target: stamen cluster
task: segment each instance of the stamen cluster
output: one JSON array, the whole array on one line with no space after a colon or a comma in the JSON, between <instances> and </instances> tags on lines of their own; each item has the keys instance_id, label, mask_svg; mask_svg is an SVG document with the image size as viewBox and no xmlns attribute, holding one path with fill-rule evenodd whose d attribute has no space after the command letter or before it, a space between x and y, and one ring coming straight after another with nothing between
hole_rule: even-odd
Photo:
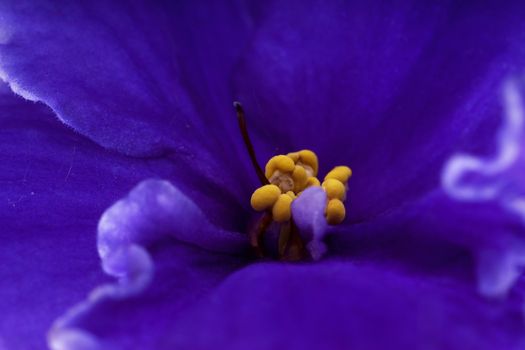
<instances>
[{"instance_id":1,"label":"stamen cluster","mask_svg":"<svg viewBox=\"0 0 525 350\"><path fill-rule=\"evenodd\" d=\"M328 224L333 225L339 224L344 220L346 213L343 202L346 198L347 183L352 174L351 169L345 166L337 166L326 175L322 184L317 178L318 170L318 157L312 150L303 150L273 157L265 165L265 176L270 183L260 187L253 192L251 199L251 206L258 211L267 211L271 212L273 220L279 223L287 222L292 218L291 207L292 202L306 189L313 186L321 186L326 193L328 199L325 213Z\"/></svg>"}]
</instances>

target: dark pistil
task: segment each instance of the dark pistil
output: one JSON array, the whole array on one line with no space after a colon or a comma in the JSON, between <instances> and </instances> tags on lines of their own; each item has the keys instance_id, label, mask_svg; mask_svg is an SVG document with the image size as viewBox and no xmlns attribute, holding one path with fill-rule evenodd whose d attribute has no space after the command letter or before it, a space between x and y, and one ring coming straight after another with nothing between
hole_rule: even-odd
<instances>
[{"instance_id":1,"label":"dark pistil","mask_svg":"<svg viewBox=\"0 0 525 350\"><path fill-rule=\"evenodd\" d=\"M290 221L281 225L281 229L278 246L279 258L284 261L298 261L304 257L304 245L299 234L298 229L292 218ZM262 185L266 185L270 184L258 162L256 156L251 140L248 133L244 110L239 102L232 103L236 109L239 126L244 143L255 171ZM250 243L257 257L264 257L263 242L264 234L273 221L271 211L266 211L259 219L249 233Z\"/></svg>"},{"instance_id":2,"label":"dark pistil","mask_svg":"<svg viewBox=\"0 0 525 350\"><path fill-rule=\"evenodd\" d=\"M242 137L249 155L250 159L258 177L262 185L266 185L270 183L269 182L264 173L264 172L257 161L256 155L254 150L253 145L249 136L246 123L245 114L241 104L238 102L234 102L233 104L236 110L237 114L238 122Z\"/></svg>"}]
</instances>

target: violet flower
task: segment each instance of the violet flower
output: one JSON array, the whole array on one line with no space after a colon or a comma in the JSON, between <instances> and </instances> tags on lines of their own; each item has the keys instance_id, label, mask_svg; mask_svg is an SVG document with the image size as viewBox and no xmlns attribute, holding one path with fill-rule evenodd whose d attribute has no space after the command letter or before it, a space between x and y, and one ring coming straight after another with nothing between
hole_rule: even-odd
<instances>
[{"instance_id":1,"label":"violet flower","mask_svg":"<svg viewBox=\"0 0 525 350\"><path fill-rule=\"evenodd\" d=\"M519 349L525 345L523 289L519 274L524 261L523 136L522 76L525 59L523 5L509 3L424 2L391 4L340 2L97 2L6 2L0 4L0 76L10 85L0 89L0 180L4 200L0 209L2 227L0 309L0 349L37 349L47 345L54 349L274 349ZM256 214L249 206L249 197L258 184L236 125L232 101L242 101L248 114L249 129L260 162L274 155L311 147L319 156L322 174L340 163L351 166L355 173L349 184L346 222L329 230L323 221L324 193L318 189L307 190L294 204L293 214L315 258L295 263L255 258L249 248L247 233ZM119 280L109 279L99 269L99 256L104 272Z\"/></svg>"}]
</instances>

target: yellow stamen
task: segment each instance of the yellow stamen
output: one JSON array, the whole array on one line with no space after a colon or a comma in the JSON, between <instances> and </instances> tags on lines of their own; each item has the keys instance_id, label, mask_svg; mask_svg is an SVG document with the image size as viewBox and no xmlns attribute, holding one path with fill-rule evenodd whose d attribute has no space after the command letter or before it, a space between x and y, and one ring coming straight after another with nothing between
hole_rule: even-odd
<instances>
[{"instance_id":1,"label":"yellow stamen","mask_svg":"<svg viewBox=\"0 0 525 350\"><path fill-rule=\"evenodd\" d=\"M253 192L251 199L251 205L254 209L258 211L262 211L271 208L278 199L282 191L277 186L273 185L264 185Z\"/></svg>"},{"instance_id":2,"label":"yellow stamen","mask_svg":"<svg viewBox=\"0 0 525 350\"><path fill-rule=\"evenodd\" d=\"M306 186L308 178L306 171L302 166L296 165L292 173L292 178L294 182L294 193L298 193L304 190Z\"/></svg>"},{"instance_id":3,"label":"yellow stamen","mask_svg":"<svg viewBox=\"0 0 525 350\"><path fill-rule=\"evenodd\" d=\"M288 154L288 158L289 157L298 165L302 165L308 173L311 168L311 174L307 175L316 177L318 173L318 160L317 156L313 151L305 149L297 152L293 152Z\"/></svg>"},{"instance_id":4,"label":"yellow stamen","mask_svg":"<svg viewBox=\"0 0 525 350\"><path fill-rule=\"evenodd\" d=\"M267 163L265 169L265 175L271 184L260 187L252 194L251 204L254 209L259 211L268 210L275 222L282 223L292 220L291 204L306 188L321 185L327 196L326 210L325 214L328 224L333 225L339 224L344 220L346 213L343 202L346 198L347 182L353 172L348 166L338 166L334 168L326 175L322 184L316 176L318 171L318 159L315 153L309 150L303 150L282 155L273 156Z\"/></svg>"},{"instance_id":5,"label":"yellow stamen","mask_svg":"<svg viewBox=\"0 0 525 350\"><path fill-rule=\"evenodd\" d=\"M290 220L291 216L291 204L293 200L292 197L287 194L281 194L273 206L272 213L274 221L279 222L284 222Z\"/></svg>"},{"instance_id":6,"label":"yellow stamen","mask_svg":"<svg viewBox=\"0 0 525 350\"><path fill-rule=\"evenodd\" d=\"M344 184L348 183L348 179L352 176L352 171L349 167L345 166L337 166L331 170L325 177L325 180L330 179L334 179L338 180Z\"/></svg>"},{"instance_id":7,"label":"yellow stamen","mask_svg":"<svg viewBox=\"0 0 525 350\"><path fill-rule=\"evenodd\" d=\"M328 201L326 208L326 217L328 225L336 225L341 223L344 219L346 214L345 207L341 200L337 199L332 199Z\"/></svg>"},{"instance_id":8,"label":"yellow stamen","mask_svg":"<svg viewBox=\"0 0 525 350\"><path fill-rule=\"evenodd\" d=\"M258 211L265 211L254 228L250 232L250 243L254 249L257 256L264 257L263 242L263 235L270 225L272 220L280 224L281 230L279 241L279 257L284 260L299 260L303 255L305 246L302 241L295 223L292 217L291 204L306 188L322 185L317 177L319 168L317 155L313 151L305 149L285 155L276 155L267 162L264 173L259 165L247 129L244 111L240 103L234 102L242 137L250 159L262 186L256 189L251 196L251 206ZM325 177L322 186L327 198L325 212L327 223L331 225L339 224L344 220L346 213L343 202L346 196L347 182L352 174L351 168L344 166L338 166L331 170Z\"/></svg>"},{"instance_id":9,"label":"yellow stamen","mask_svg":"<svg viewBox=\"0 0 525 350\"><path fill-rule=\"evenodd\" d=\"M327 195L328 199L335 199L344 200L345 198L346 192L346 188L344 184L340 181L331 177L323 182L322 186L325 191Z\"/></svg>"},{"instance_id":10,"label":"yellow stamen","mask_svg":"<svg viewBox=\"0 0 525 350\"><path fill-rule=\"evenodd\" d=\"M309 178L308 178L306 186L307 188L315 186L319 186L321 185L319 180L315 177L311 177Z\"/></svg>"},{"instance_id":11,"label":"yellow stamen","mask_svg":"<svg viewBox=\"0 0 525 350\"><path fill-rule=\"evenodd\" d=\"M296 199L297 198L296 194L292 191L289 191L285 193L293 199Z\"/></svg>"},{"instance_id":12,"label":"yellow stamen","mask_svg":"<svg viewBox=\"0 0 525 350\"><path fill-rule=\"evenodd\" d=\"M271 158L267 163L265 169L265 174L266 178L270 179L274 173L278 170L283 173L288 173L293 171L295 167L294 161L291 158L284 155L278 155Z\"/></svg>"}]
</instances>

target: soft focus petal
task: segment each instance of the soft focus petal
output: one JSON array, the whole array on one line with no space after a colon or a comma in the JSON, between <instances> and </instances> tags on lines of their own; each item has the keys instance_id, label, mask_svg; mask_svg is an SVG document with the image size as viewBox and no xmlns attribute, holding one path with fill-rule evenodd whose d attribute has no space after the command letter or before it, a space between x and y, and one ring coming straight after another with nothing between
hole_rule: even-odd
<instances>
[{"instance_id":1,"label":"soft focus petal","mask_svg":"<svg viewBox=\"0 0 525 350\"><path fill-rule=\"evenodd\" d=\"M257 138L262 144L270 139L275 141L267 146L285 151L311 147L320 155L321 175L335 165L347 164L353 168L355 174L350 182L349 198L353 201L348 218L353 222L365 220L416 197L438 186L441 165L452 151L468 142L470 148L483 148L487 137L498 122L499 100L498 88L507 74L522 68L525 60L521 49L525 33L520 2L491 2L462 4L442 2L432 4L428 2L327 2L313 0L306 4L302 1L276 2L264 11L254 40L239 69L236 81L237 91L247 110L252 110Z\"/></svg>"},{"instance_id":2,"label":"soft focus petal","mask_svg":"<svg viewBox=\"0 0 525 350\"><path fill-rule=\"evenodd\" d=\"M524 127L525 123L525 105L523 99L522 79L506 81L502 89L502 99L504 103L505 111L502 124L493 141L496 145L496 152L491 156L487 156L459 153L452 156L443 170L443 188L451 200L464 211L470 210L478 215L465 216L472 221L471 234L476 236L477 244L480 248L475 252L478 263L479 286L481 293L489 295L505 295L522 274L525 263L525 211L523 203L525 203L525 182L522 177L525 166L525 157L524 153L525 139ZM474 233L474 227L481 227ZM442 208L441 212L446 215Z\"/></svg>"},{"instance_id":3,"label":"soft focus petal","mask_svg":"<svg viewBox=\"0 0 525 350\"><path fill-rule=\"evenodd\" d=\"M519 309L505 303L493 304L476 296L475 291L459 281L446 279L421 278L391 270L385 266L371 266L337 262L326 262L313 265L256 265L239 272L224 282L212 296L188 313L183 323L176 328L174 347L204 349L212 345L232 349L252 348L265 349L280 347L292 349L348 348L359 349L447 349L465 348L488 349L518 349L524 345L523 325ZM206 329L210 331L197 339L190 336L199 329ZM230 316L225 319L220 316L226 313Z\"/></svg>"},{"instance_id":4,"label":"soft focus petal","mask_svg":"<svg viewBox=\"0 0 525 350\"><path fill-rule=\"evenodd\" d=\"M50 345L55 349L62 349L84 346L102 346L106 340L99 332L103 330L108 331L101 322L97 322L95 329L79 329L87 316L109 306L119 308L128 303L134 304L134 299L150 299L154 294L159 303L170 303L163 312L176 310L185 301L184 290L190 295L195 292L191 288L202 288L212 282L218 276L232 270L231 263L243 261L242 255L247 252L248 242L247 236L234 232L224 231L210 223L203 212L196 204L168 182L159 180L145 180L134 188L127 197L117 202L104 213L100 220L98 228L98 249L104 271L119 279L119 284L102 286L93 291L88 300L71 309L66 315L58 320L50 333ZM160 316L159 324L145 323L142 336L155 338L169 323L169 318ZM120 322L115 326L125 328L134 325L135 321L128 322L125 316L115 314L110 323ZM225 256L221 260L219 255L214 252L235 254L237 258ZM191 278L178 274L188 270L192 274ZM177 274L166 277L167 270L172 274L175 268ZM209 263L222 265L216 269ZM112 337L121 337L117 331ZM154 332L148 331L149 327L154 327Z\"/></svg>"},{"instance_id":5,"label":"soft focus petal","mask_svg":"<svg viewBox=\"0 0 525 350\"><path fill-rule=\"evenodd\" d=\"M454 154L447 162L442 172L442 179L443 189L453 198L459 201L470 202L499 201L501 205L510 209L520 202L523 198L525 186L525 182L521 181L521 173L525 166L525 157L523 150L525 143L525 107L522 93L519 87L521 81L514 79L506 82L502 87L502 101L503 109L501 126L498 131L494 133L492 142L495 146L496 150L495 154L490 157L482 157L475 155L460 153Z\"/></svg>"},{"instance_id":6,"label":"soft focus petal","mask_svg":"<svg viewBox=\"0 0 525 350\"><path fill-rule=\"evenodd\" d=\"M501 297L506 295L522 273L525 262L525 238L523 225L520 218L507 211L495 203L460 203L452 201L448 197L436 195L432 199L428 199L418 207L419 219L415 219L411 225L414 229L418 226L421 230L428 226L426 232L469 248L475 261L478 280L478 291L485 296Z\"/></svg>"},{"instance_id":7,"label":"soft focus petal","mask_svg":"<svg viewBox=\"0 0 525 350\"><path fill-rule=\"evenodd\" d=\"M185 270L173 267L161 269L163 283L157 283L142 297L131 300L101 304L76 325L96 334L104 341L103 345L116 348L195 349L223 348L228 349L272 349L276 348L297 349L408 349L454 349L458 348L487 349L520 349L524 344L522 318L515 304L490 302L477 296L476 291L459 280L418 277L380 266L327 261L315 264L297 265L264 263L250 266L225 279L224 271L231 267L230 262L217 260L211 256L204 261L199 256L191 258L198 263ZM219 265L214 269L209 268L215 261Z\"/></svg>"},{"instance_id":8,"label":"soft focus petal","mask_svg":"<svg viewBox=\"0 0 525 350\"><path fill-rule=\"evenodd\" d=\"M152 255L155 266L152 283L137 296L119 297L118 286L105 286L95 290L88 300L74 308L60 320L50 332L49 344L52 349L77 349L82 345L89 349L164 349L158 345L169 339L178 318L182 317L184 310L198 301L231 273L241 266L241 259L200 249L169 239L154 248Z\"/></svg>"},{"instance_id":9,"label":"soft focus petal","mask_svg":"<svg viewBox=\"0 0 525 350\"><path fill-rule=\"evenodd\" d=\"M0 89L0 191L2 199L0 206L1 245L0 288L0 343L8 349L37 349L45 347L45 334L53 320L72 304L85 296L87 292L103 281L96 252L96 221L106 207L144 177L170 174L169 168L160 161L129 159L107 151L60 123L49 108L39 103L28 102L15 95L3 84Z\"/></svg>"},{"instance_id":10,"label":"soft focus petal","mask_svg":"<svg viewBox=\"0 0 525 350\"><path fill-rule=\"evenodd\" d=\"M425 198L368 222L355 225L349 228L336 229L325 241L331 255L351 256L356 260L388 261L418 271L431 271L445 275L458 274L457 268L462 264L470 264L470 271L472 275L478 270L478 291L485 296L505 296L519 275L524 249L521 231L522 227L518 219L493 204L466 204L454 202L442 192L437 191Z\"/></svg>"},{"instance_id":11,"label":"soft focus petal","mask_svg":"<svg viewBox=\"0 0 525 350\"><path fill-rule=\"evenodd\" d=\"M340 232L332 236L329 245L332 251L355 256L373 256L376 260L379 254L384 258L397 249L397 254L390 254L390 258L424 255L434 257L434 265L451 263L456 264L466 249L474 262L479 293L492 297L505 297L522 274L525 263L525 217L522 204L525 193L525 183L522 176L525 166L523 154L523 130L525 117L522 93L519 88L519 81L510 80L502 87L503 119L500 129L494 131L494 137L489 143L497 150L491 155L460 153L452 155L445 165L442 173L443 187L418 201L402 207L368 224L356 225L347 233ZM446 243L454 245L445 250Z\"/></svg>"}]
</instances>

